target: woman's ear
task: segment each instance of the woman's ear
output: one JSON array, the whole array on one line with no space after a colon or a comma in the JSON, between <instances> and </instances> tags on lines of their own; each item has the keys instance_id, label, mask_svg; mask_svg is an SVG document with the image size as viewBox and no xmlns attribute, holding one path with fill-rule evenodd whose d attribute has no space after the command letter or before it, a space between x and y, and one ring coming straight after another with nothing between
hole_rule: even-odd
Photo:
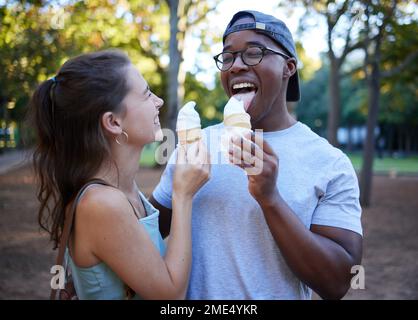
<instances>
[{"instance_id":1,"label":"woman's ear","mask_svg":"<svg viewBox=\"0 0 418 320\"><path fill-rule=\"evenodd\" d=\"M296 63L296 62L295 58L291 58L286 61L286 62L284 70L284 76L287 78L289 78L294 75L297 70Z\"/></svg>"},{"instance_id":2,"label":"woman's ear","mask_svg":"<svg viewBox=\"0 0 418 320\"><path fill-rule=\"evenodd\" d=\"M113 112L106 112L102 115L101 122L102 126L104 129L104 131L113 135L119 135L122 133L121 120L120 118L116 116Z\"/></svg>"}]
</instances>

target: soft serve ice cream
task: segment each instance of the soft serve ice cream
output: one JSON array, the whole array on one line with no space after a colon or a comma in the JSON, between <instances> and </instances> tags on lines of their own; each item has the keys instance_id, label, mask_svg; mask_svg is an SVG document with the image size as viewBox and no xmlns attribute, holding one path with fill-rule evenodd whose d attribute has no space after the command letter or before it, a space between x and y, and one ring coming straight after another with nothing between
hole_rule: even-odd
<instances>
[{"instance_id":1,"label":"soft serve ice cream","mask_svg":"<svg viewBox=\"0 0 418 320\"><path fill-rule=\"evenodd\" d=\"M244 129L251 130L251 124L250 119L251 121L250 115L245 111L244 106L244 102L232 96L228 102L225 106L224 111L224 123L225 127L234 128L239 128Z\"/></svg>"},{"instance_id":2,"label":"soft serve ice cream","mask_svg":"<svg viewBox=\"0 0 418 320\"><path fill-rule=\"evenodd\" d=\"M180 110L178 114L176 129L179 141L179 143L183 145L192 143L201 139L202 135L201 124L200 117L197 111L194 109L196 104L194 101L190 101L183 106Z\"/></svg>"},{"instance_id":3,"label":"soft serve ice cream","mask_svg":"<svg viewBox=\"0 0 418 320\"><path fill-rule=\"evenodd\" d=\"M246 112L254 96L253 92L242 94L237 94L231 97L227 103L224 108L224 123L225 131L221 137L221 149L224 153L227 158L228 156L228 150L231 139L234 136L242 136L246 133L251 132L251 119L250 115Z\"/></svg>"}]
</instances>

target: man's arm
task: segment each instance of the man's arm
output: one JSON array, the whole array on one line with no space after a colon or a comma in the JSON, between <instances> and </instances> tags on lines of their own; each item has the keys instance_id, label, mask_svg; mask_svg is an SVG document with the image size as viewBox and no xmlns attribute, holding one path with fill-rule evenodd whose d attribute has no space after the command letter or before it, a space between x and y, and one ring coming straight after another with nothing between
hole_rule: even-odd
<instances>
[{"instance_id":1,"label":"man's arm","mask_svg":"<svg viewBox=\"0 0 418 320\"><path fill-rule=\"evenodd\" d=\"M339 299L343 297L349 288L352 275L351 266L360 264L362 253L362 236L354 232L340 228L316 225L311 225L311 230L307 229L279 195L277 194L274 201L270 202L266 201L259 202L262 207L269 228L280 250L288 265L298 278L309 286L323 298L328 299Z\"/></svg>"},{"instance_id":2,"label":"man's arm","mask_svg":"<svg viewBox=\"0 0 418 320\"><path fill-rule=\"evenodd\" d=\"M165 238L169 235L170 231L172 212L172 210L163 206L151 195L149 199L149 200L154 207L159 210L160 214L159 215L159 226L160 232L163 238Z\"/></svg>"},{"instance_id":3,"label":"man's arm","mask_svg":"<svg viewBox=\"0 0 418 320\"><path fill-rule=\"evenodd\" d=\"M335 227L323 226L312 224L308 230L280 195L276 185L279 168L279 160L268 144L261 139L254 139L254 134L251 138L255 143L245 143L241 138L233 139L234 145L230 151L230 160L248 172L259 172L255 175L248 175L248 183L249 192L259 204L264 214L266 221L274 239L288 265L298 278L318 293L322 297L328 299L338 299L343 297L349 288L351 280L351 266L361 263L362 249L362 237L355 232ZM259 155L254 158L253 154ZM337 206L334 210L339 210Z\"/></svg>"}]
</instances>

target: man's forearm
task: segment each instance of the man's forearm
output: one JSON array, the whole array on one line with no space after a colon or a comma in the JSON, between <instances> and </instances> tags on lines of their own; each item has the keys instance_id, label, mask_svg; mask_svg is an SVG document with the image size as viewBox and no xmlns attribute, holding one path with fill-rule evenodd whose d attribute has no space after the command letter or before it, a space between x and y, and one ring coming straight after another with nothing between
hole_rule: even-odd
<instances>
[{"instance_id":1,"label":"man's forearm","mask_svg":"<svg viewBox=\"0 0 418 320\"><path fill-rule=\"evenodd\" d=\"M324 298L341 298L346 292L349 286L351 275L350 273L351 267L354 263L352 256L340 245L332 240L313 232L306 228L296 215L277 192L269 201L258 201L263 211L270 230L281 252L287 263L296 276Z\"/></svg>"},{"instance_id":2,"label":"man's forearm","mask_svg":"<svg viewBox=\"0 0 418 320\"><path fill-rule=\"evenodd\" d=\"M149 199L149 200L154 207L159 210L159 229L161 234L163 238L165 238L169 235L170 231L171 224L172 210L163 206L157 201L156 201L152 195L151 195Z\"/></svg>"}]
</instances>

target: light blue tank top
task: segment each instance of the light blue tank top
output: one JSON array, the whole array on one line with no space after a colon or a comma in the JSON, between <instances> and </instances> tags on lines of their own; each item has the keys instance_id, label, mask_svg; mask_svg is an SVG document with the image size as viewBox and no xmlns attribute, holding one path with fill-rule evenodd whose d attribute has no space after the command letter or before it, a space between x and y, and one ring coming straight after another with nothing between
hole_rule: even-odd
<instances>
[{"instance_id":1,"label":"light blue tank top","mask_svg":"<svg viewBox=\"0 0 418 320\"><path fill-rule=\"evenodd\" d=\"M71 269L73 280L77 295L80 300L118 300L125 299L125 287L122 281L103 261L91 267L85 268L76 266L71 257L66 249L66 259L68 259L68 264ZM142 200L147 216L138 220L145 228L155 246L163 257L165 254L165 244L159 231L159 225L158 221L159 215L159 211L155 208L152 205L140 191L139 195ZM139 295L135 295L134 299L140 299Z\"/></svg>"}]
</instances>

